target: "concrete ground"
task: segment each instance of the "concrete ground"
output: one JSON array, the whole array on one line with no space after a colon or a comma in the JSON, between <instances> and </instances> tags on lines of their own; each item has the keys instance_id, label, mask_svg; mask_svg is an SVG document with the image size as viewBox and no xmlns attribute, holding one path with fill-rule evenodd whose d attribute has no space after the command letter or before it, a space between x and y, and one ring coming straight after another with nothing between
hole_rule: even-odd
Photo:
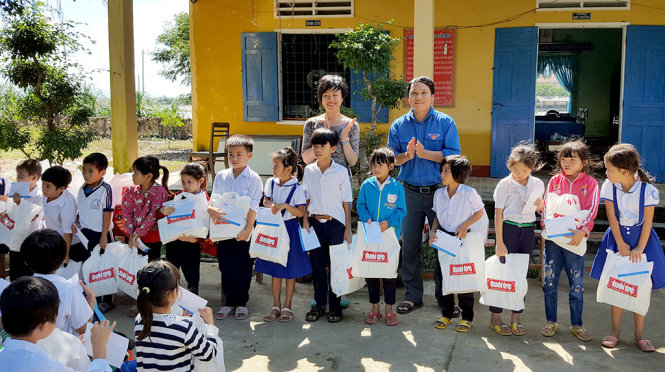
<instances>
[{"instance_id":1,"label":"concrete ground","mask_svg":"<svg viewBox=\"0 0 665 372\"><path fill-rule=\"evenodd\" d=\"M478 293L476 298L474 327L469 334L456 333L452 326L445 330L434 329L432 323L440 315L433 296L434 284L430 279L425 281L425 306L408 315L399 315L400 325L387 327L382 320L374 326L367 326L363 320L370 308L366 287L350 295L351 307L344 312L344 319L341 323L329 324L324 317L314 323L305 322L304 316L314 295L310 284L297 284L293 308L296 314L294 321L287 323L265 323L262 318L272 306L270 278L266 276L263 283L252 282L249 305L250 317L242 322L230 319L216 322L223 340L227 371L312 371L329 370L352 371L484 371L491 369L495 371L549 371L568 368L611 371L661 370L665 364L665 291L659 290L652 293L650 310L646 320L646 337L652 341L658 351L649 354L639 351L632 343L633 322L631 313L626 313L622 326L624 331L620 345L613 349L605 349L600 344L600 338L610 331L609 306L595 302L597 280L585 278L585 303L584 316L585 326L594 338L588 343L578 341L568 330L570 324L567 300L567 281L564 274L559 291L559 332L552 338L541 337L539 330L545 320L543 298L538 281L530 278L525 312L522 319L527 329L527 336L499 336L488 328L490 314L486 306L478 304ZM220 306L220 274L215 263L201 263L202 278L200 292L215 312ZM117 330L126 334L133 334L133 320L125 316L131 304L131 298L119 294L116 300L117 308L107 314L110 319L118 321ZM398 288L397 300L403 298L404 288ZM509 321L509 313L504 312L504 321Z\"/></svg>"}]
</instances>

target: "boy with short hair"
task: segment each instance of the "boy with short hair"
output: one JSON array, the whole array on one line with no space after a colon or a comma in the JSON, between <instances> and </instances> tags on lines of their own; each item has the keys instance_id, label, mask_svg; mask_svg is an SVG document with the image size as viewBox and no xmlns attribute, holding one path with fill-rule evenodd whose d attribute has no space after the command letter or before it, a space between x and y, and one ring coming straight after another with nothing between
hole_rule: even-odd
<instances>
[{"instance_id":1,"label":"boy with short hair","mask_svg":"<svg viewBox=\"0 0 665 372\"><path fill-rule=\"evenodd\" d=\"M215 315L218 320L225 319L235 314L235 319L240 320L246 319L248 315L247 303L249 298L249 292L254 261L249 255L250 242L248 240L251 234L262 195L262 188L263 184L260 176L249 168L248 163L253 151L253 142L250 137L243 135L231 135L226 142L227 156L232 167L222 170L215 175L212 194L222 195L228 192L235 192L242 196L249 196L251 200L244 229L233 239L224 240L217 242L217 254L220 270L222 274L222 291L226 302ZM217 208L209 205L208 212L213 221L217 220L224 221L224 214Z\"/></svg>"},{"instance_id":2,"label":"boy with short hair","mask_svg":"<svg viewBox=\"0 0 665 372\"><path fill-rule=\"evenodd\" d=\"M56 165L47 169L42 175L43 210L45 227L57 231L63 238L66 244L66 254L63 262L66 266L69 262L69 251L73 240L72 225L76 223L77 205L76 199L73 194L69 192L65 192L72 179L70 171L61 166Z\"/></svg>"},{"instance_id":3,"label":"boy with short hair","mask_svg":"<svg viewBox=\"0 0 665 372\"><path fill-rule=\"evenodd\" d=\"M60 301L56 323L58 328L65 332L78 336L85 333L87 322L92 320L95 298L94 293L91 288L78 283L71 282L55 274L56 270L60 267L65 259L67 251L65 241L57 231L47 228L31 233L25 240L21 246L21 253L30 268L35 272L34 276L46 279L55 285L59 295ZM81 290L85 292L84 296Z\"/></svg>"},{"instance_id":4,"label":"boy with short hair","mask_svg":"<svg viewBox=\"0 0 665 372\"><path fill-rule=\"evenodd\" d=\"M75 371L63 364L51 359L41 347L37 346L36 342L49 336L56 327L56 320L58 313L59 296L56 287L46 279L35 277L22 277L12 282L2 293L0 297L0 310L2 314L4 330L12 337L4 342L4 347L0 352L0 365L3 369L19 372L49 371L64 372ZM112 371L106 359L106 345L110 335L116 323L111 324L107 319L99 323L95 323L91 331L91 340L93 352L93 361L88 369L89 372Z\"/></svg>"},{"instance_id":5,"label":"boy with short hair","mask_svg":"<svg viewBox=\"0 0 665 372\"><path fill-rule=\"evenodd\" d=\"M346 168L334 162L331 157L335 151L339 141L338 133L326 128L320 128L313 132L311 142L316 161L305 168L303 180L303 185L307 192L307 212L303 219L303 227L309 231L310 226L314 229L321 246L309 252L316 305L306 314L306 321L316 321L324 314L327 300L329 304L329 312L328 321L332 323L341 321L343 317L339 297L334 293L329 285L330 281L330 274L326 272L330 267L330 259L329 246L340 244L345 240L350 245L351 241L350 204L353 198L349 176Z\"/></svg>"}]
</instances>

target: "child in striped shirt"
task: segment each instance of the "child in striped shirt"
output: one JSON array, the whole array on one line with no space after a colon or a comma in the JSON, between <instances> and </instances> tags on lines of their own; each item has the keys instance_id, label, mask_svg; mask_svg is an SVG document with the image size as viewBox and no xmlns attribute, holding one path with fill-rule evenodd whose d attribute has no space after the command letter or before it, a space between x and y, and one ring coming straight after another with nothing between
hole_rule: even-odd
<instances>
[{"instance_id":1,"label":"child in striped shirt","mask_svg":"<svg viewBox=\"0 0 665 372\"><path fill-rule=\"evenodd\" d=\"M171 263L161 260L155 260L144 267L138 272L137 280L140 291L137 300L139 314L135 321L135 327L137 358L137 369L143 371L192 371L194 367L194 358L203 361L210 361L216 358L218 347L215 337L219 331L213 324L212 310L208 307L199 310L200 315L205 323L205 334L199 331L190 318L171 315L171 308L178 298L178 290L179 272Z\"/></svg>"}]
</instances>

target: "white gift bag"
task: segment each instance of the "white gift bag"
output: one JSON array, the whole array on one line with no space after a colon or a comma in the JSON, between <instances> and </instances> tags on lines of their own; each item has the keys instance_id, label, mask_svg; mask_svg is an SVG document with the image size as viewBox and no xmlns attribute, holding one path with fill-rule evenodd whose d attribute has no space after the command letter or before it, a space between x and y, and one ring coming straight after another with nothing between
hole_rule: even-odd
<instances>
[{"instance_id":1,"label":"white gift bag","mask_svg":"<svg viewBox=\"0 0 665 372\"><path fill-rule=\"evenodd\" d=\"M609 304L645 316L649 308L652 285L651 274L653 270L653 262L648 262L648 273L619 277L616 267L615 251L607 250L607 255L597 290L597 302Z\"/></svg>"},{"instance_id":2,"label":"white gift bag","mask_svg":"<svg viewBox=\"0 0 665 372\"><path fill-rule=\"evenodd\" d=\"M30 233L31 223L34 217L40 213L42 207L34 204L26 200L22 200L21 205L17 205L10 199L6 204L6 216L0 220L0 242L8 246L12 251L18 252L22 243Z\"/></svg>"},{"instance_id":3,"label":"white gift bag","mask_svg":"<svg viewBox=\"0 0 665 372\"><path fill-rule=\"evenodd\" d=\"M383 244L368 244L365 238L363 229L359 222L354 251L355 255L352 275L365 278L396 278L401 248L393 227L390 227L381 234L383 240Z\"/></svg>"},{"instance_id":4,"label":"white gift bag","mask_svg":"<svg viewBox=\"0 0 665 372\"><path fill-rule=\"evenodd\" d=\"M245 227L247 214L251 200L249 196L241 196L234 192L228 192L222 195L212 194L210 202L212 206L223 210L224 205L230 205L244 210L244 216L242 216L240 221L222 221L210 219L210 239L213 241L217 241L235 238Z\"/></svg>"},{"instance_id":5,"label":"white gift bag","mask_svg":"<svg viewBox=\"0 0 665 372\"><path fill-rule=\"evenodd\" d=\"M61 267L57 269L55 274L60 276L66 279L70 279L71 278L75 275L79 274L81 271L82 266L82 262L78 262L76 261L70 260L67 266L66 267L62 266Z\"/></svg>"},{"instance_id":6,"label":"white gift bag","mask_svg":"<svg viewBox=\"0 0 665 372\"><path fill-rule=\"evenodd\" d=\"M257 217L257 224L253 231L251 236L249 252L250 256L260 258L267 261L276 263L286 267L290 248L290 239L286 227L279 213L277 218L270 219L271 222L265 221L261 217L262 214L268 213L272 214L271 208L261 208Z\"/></svg>"},{"instance_id":7,"label":"white gift bag","mask_svg":"<svg viewBox=\"0 0 665 372\"><path fill-rule=\"evenodd\" d=\"M554 218L554 212L550 213L551 211L555 211L559 214L565 216L574 216L577 222L582 221L588 216L589 210L581 210L579 200L577 196L572 194L568 194L558 195L554 193L547 193L545 204L547 205L546 211L548 211L547 216L543 216L543 218L548 219ZM587 239L585 236L577 247L569 244L570 240L570 236L560 236L549 238L546 229L543 229L541 234L544 239L551 240L561 247L583 257L587 249Z\"/></svg>"},{"instance_id":8,"label":"white gift bag","mask_svg":"<svg viewBox=\"0 0 665 372\"><path fill-rule=\"evenodd\" d=\"M442 294L461 293L468 293L482 290L485 277L484 250L483 238L486 234L479 232L469 232L463 241L461 246L457 255L453 256L450 252L438 250L438 255L442 276Z\"/></svg>"},{"instance_id":9,"label":"white gift bag","mask_svg":"<svg viewBox=\"0 0 665 372\"><path fill-rule=\"evenodd\" d=\"M137 249L132 249L127 246L127 249L131 250L131 253L124 258L119 264L117 268L117 277L118 289L135 299L138 297L139 291L137 280L137 272L148 263L148 256L139 254Z\"/></svg>"},{"instance_id":10,"label":"white gift bag","mask_svg":"<svg viewBox=\"0 0 665 372\"><path fill-rule=\"evenodd\" d=\"M73 335L56 328L48 337L37 341L37 345L43 349L49 355L50 359L55 360L76 371L87 371L91 363L91 361L86 352L83 344L79 338Z\"/></svg>"},{"instance_id":11,"label":"white gift bag","mask_svg":"<svg viewBox=\"0 0 665 372\"><path fill-rule=\"evenodd\" d=\"M161 242L165 244L177 240L179 236L184 235L205 239L208 235L207 218L200 218L199 214L204 213L199 209L194 208L191 213L191 215L183 216L168 216L158 220L158 226Z\"/></svg>"},{"instance_id":12,"label":"white gift bag","mask_svg":"<svg viewBox=\"0 0 665 372\"><path fill-rule=\"evenodd\" d=\"M217 343L217 352L216 356L213 360L205 362L194 357L194 371L199 372L225 372L224 353L223 342L219 336L219 330L216 326L205 324L199 314L194 314L192 321L199 331L205 335L215 334L214 338Z\"/></svg>"},{"instance_id":13,"label":"white gift bag","mask_svg":"<svg viewBox=\"0 0 665 372\"><path fill-rule=\"evenodd\" d=\"M355 254L354 253L356 239L355 237L350 247L346 242L336 245L330 245L329 250L331 265L330 272L332 292L340 296L353 292L362 288L365 284L364 278L352 275L352 272Z\"/></svg>"},{"instance_id":14,"label":"white gift bag","mask_svg":"<svg viewBox=\"0 0 665 372\"><path fill-rule=\"evenodd\" d=\"M82 264L83 279L85 284L92 288L96 296L100 296L114 294L118 292L117 273L117 268L120 262L130 253L128 249L124 247L122 243L109 243L104 254L101 254L101 249L99 245L95 246L89 258Z\"/></svg>"},{"instance_id":15,"label":"white gift bag","mask_svg":"<svg viewBox=\"0 0 665 372\"><path fill-rule=\"evenodd\" d=\"M528 289L528 283L526 277L529 265L529 254L516 254L514 253L505 255L506 263L502 264L498 256L494 255L485 261L486 279L485 285L481 293L480 303L488 306L492 306L517 311L524 309L524 298Z\"/></svg>"},{"instance_id":16,"label":"white gift bag","mask_svg":"<svg viewBox=\"0 0 665 372\"><path fill-rule=\"evenodd\" d=\"M126 188L133 185L132 173L124 173L122 174L115 174L108 182L111 187L112 191L112 199L113 207L122 203L122 197L123 193Z\"/></svg>"}]
</instances>

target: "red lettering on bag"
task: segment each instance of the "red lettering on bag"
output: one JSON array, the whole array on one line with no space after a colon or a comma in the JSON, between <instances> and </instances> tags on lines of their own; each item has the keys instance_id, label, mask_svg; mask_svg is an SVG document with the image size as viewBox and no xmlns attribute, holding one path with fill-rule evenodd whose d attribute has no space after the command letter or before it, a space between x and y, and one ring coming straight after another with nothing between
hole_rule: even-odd
<instances>
[{"instance_id":1,"label":"red lettering on bag","mask_svg":"<svg viewBox=\"0 0 665 372\"><path fill-rule=\"evenodd\" d=\"M476 272L474 263L465 263L463 264L451 264L450 267L450 271L449 275L453 276L462 275L471 275L476 274Z\"/></svg>"},{"instance_id":2,"label":"red lettering on bag","mask_svg":"<svg viewBox=\"0 0 665 372\"><path fill-rule=\"evenodd\" d=\"M350 280L354 278L352 274L352 268L353 267L349 268L346 270L348 275L349 280Z\"/></svg>"},{"instance_id":3,"label":"red lettering on bag","mask_svg":"<svg viewBox=\"0 0 665 372\"><path fill-rule=\"evenodd\" d=\"M193 210L191 215L184 216L173 218L168 218L167 216L167 224L175 223L178 222L186 220L195 219L195 210Z\"/></svg>"},{"instance_id":4,"label":"red lettering on bag","mask_svg":"<svg viewBox=\"0 0 665 372\"><path fill-rule=\"evenodd\" d=\"M115 273L113 268L108 268L103 270L95 272L91 272L89 275L89 282L92 283L110 279L112 279L115 277Z\"/></svg>"},{"instance_id":5,"label":"red lettering on bag","mask_svg":"<svg viewBox=\"0 0 665 372\"><path fill-rule=\"evenodd\" d=\"M636 298L638 293L638 286L620 280L610 276L607 287L610 289L629 296Z\"/></svg>"},{"instance_id":6,"label":"red lettering on bag","mask_svg":"<svg viewBox=\"0 0 665 372\"><path fill-rule=\"evenodd\" d=\"M278 237L273 237L260 233L259 233L256 240L255 241L256 244L258 244L271 248L277 248L278 241Z\"/></svg>"},{"instance_id":7,"label":"red lettering on bag","mask_svg":"<svg viewBox=\"0 0 665 372\"><path fill-rule=\"evenodd\" d=\"M364 251L363 250L362 261L366 262L387 263L388 263L388 256L387 252L381 252Z\"/></svg>"},{"instance_id":8,"label":"red lettering on bag","mask_svg":"<svg viewBox=\"0 0 665 372\"><path fill-rule=\"evenodd\" d=\"M8 215L5 215L0 222L4 225L10 230L14 230L13 229L15 225L15 221L11 219L10 219Z\"/></svg>"},{"instance_id":9,"label":"red lettering on bag","mask_svg":"<svg viewBox=\"0 0 665 372\"><path fill-rule=\"evenodd\" d=\"M135 280L136 276L130 273L122 268L118 267L118 279L120 279L124 281L130 285L134 285Z\"/></svg>"},{"instance_id":10,"label":"red lettering on bag","mask_svg":"<svg viewBox=\"0 0 665 372\"><path fill-rule=\"evenodd\" d=\"M487 278L487 285L488 289L492 290L496 290L506 292L515 292L515 281L507 281L496 279Z\"/></svg>"}]
</instances>

